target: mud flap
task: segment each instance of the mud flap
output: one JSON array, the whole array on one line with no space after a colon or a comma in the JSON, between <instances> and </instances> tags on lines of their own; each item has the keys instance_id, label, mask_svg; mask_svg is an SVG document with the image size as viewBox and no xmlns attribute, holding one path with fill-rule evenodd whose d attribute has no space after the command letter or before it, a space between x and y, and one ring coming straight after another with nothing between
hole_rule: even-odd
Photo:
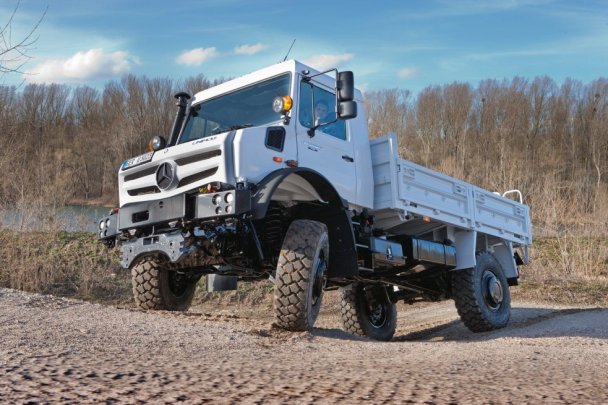
<instances>
[{"instance_id":1,"label":"mud flap","mask_svg":"<svg viewBox=\"0 0 608 405\"><path fill-rule=\"evenodd\" d=\"M237 276L227 276L214 274L206 275L206 280L207 292L226 291L233 290L237 290Z\"/></svg>"}]
</instances>

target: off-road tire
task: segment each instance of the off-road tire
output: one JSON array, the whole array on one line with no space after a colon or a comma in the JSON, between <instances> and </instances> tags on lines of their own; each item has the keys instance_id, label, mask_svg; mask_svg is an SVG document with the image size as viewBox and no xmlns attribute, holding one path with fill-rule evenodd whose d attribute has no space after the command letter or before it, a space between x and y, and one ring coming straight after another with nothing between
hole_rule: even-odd
<instances>
[{"instance_id":1,"label":"off-road tire","mask_svg":"<svg viewBox=\"0 0 608 405\"><path fill-rule=\"evenodd\" d=\"M198 278L189 278L185 275L180 274L173 270L171 264L164 260L155 256L146 256L136 262L131 269L133 293L134 299L137 307L146 310L155 310L186 311L191 305L194 295Z\"/></svg>"},{"instance_id":2,"label":"off-road tire","mask_svg":"<svg viewBox=\"0 0 608 405\"><path fill-rule=\"evenodd\" d=\"M489 253L485 252L477 255L477 263L474 268L452 272L452 293L459 316L467 328L473 332L483 332L505 327L509 322L511 303L508 282L501 266L494 256ZM494 299L487 284L499 282L500 290L500 300ZM494 284L498 290L498 285Z\"/></svg>"},{"instance_id":3,"label":"off-road tire","mask_svg":"<svg viewBox=\"0 0 608 405\"><path fill-rule=\"evenodd\" d=\"M359 283L355 283L341 289L341 316L344 330L354 335L361 336L366 336L372 339L382 341L387 341L391 340L396 330L397 316L396 305L387 299L380 299L373 310L370 307L367 296L364 290L364 285ZM372 310L381 311L377 316L369 312L374 311Z\"/></svg>"},{"instance_id":4,"label":"off-road tire","mask_svg":"<svg viewBox=\"0 0 608 405\"><path fill-rule=\"evenodd\" d=\"M320 222L309 220L294 220L289 227L282 244L278 261L275 278L274 297L274 308L277 326L292 331L305 331L312 328L319 313L329 257L329 240L326 226Z\"/></svg>"}]
</instances>

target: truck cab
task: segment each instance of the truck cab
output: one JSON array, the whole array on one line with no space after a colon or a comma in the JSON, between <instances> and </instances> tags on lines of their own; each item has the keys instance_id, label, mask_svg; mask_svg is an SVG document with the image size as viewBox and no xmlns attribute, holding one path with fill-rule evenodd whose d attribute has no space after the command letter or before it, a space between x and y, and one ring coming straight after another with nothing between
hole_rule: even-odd
<instances>
[{"instance_id":1,"label":"truck cab","mask_svg":"<svg viewBox=\"0 0 608 405\"><path fill-rule=\"evenodd\" d=\"M169 197L180 194L187 188L192 188L212 182L235 184L237 179L246 179L255 185L271 172L288 166L309 168L321 172L336 189L340 196L354 206L371 208L373 204L370 149L368 143L366 120L362 112L350 120L339 119L337 112L335 79L315 71L296 61L286 61L198 93L191 100L183 127L172 147L148 154L149 162L137 161L137 169L126 160L119 174L119 187L120 207L149 200L153 197ZM175 161L176 156L180 156L179 163L186 161L187 165L177 164L175 176L181 179L179 184L157 185L155 173L150 170L158 163ZM278 97L291 99L289 111L273 111L273 100ZM354 92L354 102L363 106L361 94L358 90ZM324 116L315 115L323 106L327 109Z\"/></svg>"}]
</instances>

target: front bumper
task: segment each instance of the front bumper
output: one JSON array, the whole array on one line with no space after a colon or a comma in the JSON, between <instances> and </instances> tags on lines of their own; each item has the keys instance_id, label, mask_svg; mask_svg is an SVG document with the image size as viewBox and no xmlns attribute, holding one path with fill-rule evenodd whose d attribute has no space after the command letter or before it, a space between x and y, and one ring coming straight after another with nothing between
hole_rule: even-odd
<instances>
[{"instance_id":1,"label":"front bumper","mask_svg":"<svg viewBox=\"0 0 608 405\"><path fill-rule=\"evenodd\" d=\"M155 235L147 237L137 238L124 242L122 246L122 253L121 264L123 268L128 269L135 259L145 253L162 253L168 257L171 262L177 262L183 257L189 254L194 247L185 247L185 238L178 230L177 232Z\"/></svg>"},{"instance_id":2,"label":"front bumper","mask_svg":"<svg viewBox=\"0 0 608 405\"><path fill-rule=\"evenodd\" d=\"M190 252L182 246L184 239L180 232L155 234L154 228L168 226L171 222L184 221L202 221L229 218L246 214L252 210L251 191L247 189L235 189L206 194L192 195L180 195L157 200L130 204L121 208L118 213L109 215L99 220L98 225L98 238L110 247L116 244L122 244L122 259L121 264L127 269L136 257L146 253L158 252L163 253L174 263ZM138 230L146 230L146 237L132 238L127 236ZM121 241L121 235L125 235L126 239ZM176 224L171 224L170 228L175 228Z\"/></svg>"}]
</instances>

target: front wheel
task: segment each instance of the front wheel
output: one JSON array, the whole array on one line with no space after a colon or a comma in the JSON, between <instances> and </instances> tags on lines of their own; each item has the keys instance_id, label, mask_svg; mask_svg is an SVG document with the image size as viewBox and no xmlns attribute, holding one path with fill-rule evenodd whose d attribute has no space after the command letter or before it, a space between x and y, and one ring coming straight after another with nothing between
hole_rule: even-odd
<instances>
[{"instance_id":1,"label":"front wheel","mask_svg":"<svg viewBox=\"0 0 608 405\"><path fill-rule=\"evenodd\" d=\"M505 327L509 322L511 303L508 282L500 264L491 253L484 252L477 256L477 263L474 268L456 271L452 274L452 290L455 303L459 316L468 329L474 332L483 332Z\"/></svg>"},{"instance_id":2,"label":"front wheel","mask_svg":"<svg viewBox=\"0 0 608 405\"><path fill-rule=\"evenodd\" d=\"M388 341L392 339L396 329L397 314L396 305L390 301L386 287L382 286L365 285L360 283L356 283L341 289L341 313L344 329L349 333L360 336L367 336L373 339L383 341Z\"/></svg>"},{"instance_id":3,"label":"front wheel","mask_svg":"<svg viewBox=\"0 0 608 405\"><path fill-rule=\"evenodd\" d=\"M190 306L192 302L199 277L180 272L171 268L171 264L161 258L154 256L146 256L136 262L131 269L133 293L136 306L142 309L180 311L186 311Z\"/></svg>"},{"instance_id":4,"label":"front wheel","mask_svg":"<svg viewBox=\"0 0 608 405\"><path fill-rule=\"evenodd\" d=\"M323 290L325 286L329 254L329 240L326 226L320 222L309 220L296 220L291 223L286 233L281 249L276 271L274 294L274 306L277 325L285 329L295 331L306 331L313 327L320 309Z\"/></svg>"}]
</instances>

